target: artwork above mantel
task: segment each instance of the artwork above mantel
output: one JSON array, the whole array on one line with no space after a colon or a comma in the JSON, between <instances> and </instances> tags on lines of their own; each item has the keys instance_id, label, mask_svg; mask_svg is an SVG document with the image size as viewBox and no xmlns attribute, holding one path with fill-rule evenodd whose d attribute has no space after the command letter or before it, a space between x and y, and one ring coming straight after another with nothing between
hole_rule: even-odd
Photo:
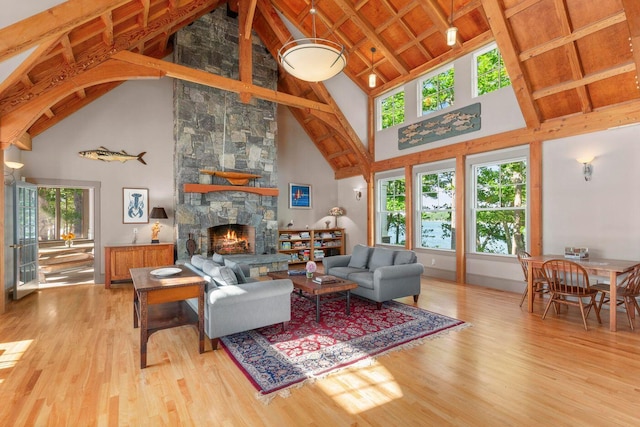
<instances>
[{"instance_id":1,"label":"artwork above mantel","mask_svg":"<svg viewBox=\"0 0 640 427\"><path fill-rule=\"evenodd\" d=\"M279 192L278 188L252 187L248 186L226 185L184 183L184 193L205 193L227 191L238 191L252 193L267 196L278 196Z\"/></svg>"}]
</instances>

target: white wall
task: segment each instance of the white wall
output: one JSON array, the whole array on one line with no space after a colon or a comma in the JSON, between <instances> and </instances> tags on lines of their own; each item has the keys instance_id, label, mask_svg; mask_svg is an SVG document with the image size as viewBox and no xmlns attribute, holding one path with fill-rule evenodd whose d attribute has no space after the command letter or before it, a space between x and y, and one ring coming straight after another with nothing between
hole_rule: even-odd
<instances>
[{"instance_id":1,"label":"white wall","mask_svg":"<svg viewBox=\"0 0 640 427\"><path fill-rule=\"evenodd\" d=\"M164 220L160 235L160 241L174 241L173 230L174 213L173 186L173 122L172 79L128 81L33 139L33 152L23 152L22 157L25 166L21 172L24 177L52 179L67 181L101 181L101 226L99 231L102 244L129 243L133 240L133 229L138 228L138 242L146 242L151 240L151 224L123 224L123 187L139 187L149 189L149 206L163 206L167 211L170 219ZM79 157L78 151L97 149L102 146L115 151L125 150L129 154L147 153L143 157L147 165L134 160L123 163L91 160ZM96 257L102 257L102 248L96 248Z\"/></svg>"}]
</instances>

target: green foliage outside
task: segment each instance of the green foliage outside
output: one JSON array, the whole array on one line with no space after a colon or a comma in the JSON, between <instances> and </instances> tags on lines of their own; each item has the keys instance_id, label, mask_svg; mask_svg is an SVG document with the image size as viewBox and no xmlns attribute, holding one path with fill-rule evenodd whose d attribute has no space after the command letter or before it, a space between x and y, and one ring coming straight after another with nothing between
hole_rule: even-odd
<instances>
[{"instance_id":1,"label":"green foliage outside","mask_svg":"<svg viewBox=\"0 0 640 427\"><path fill-rule=\"evenodd\" d=\"M80 189L66 188L38 188L39 202L39 238L44 241L49 240L61 240L61 234L70 233L74 233L77 238L82 237L83 229L83 200L84 190ZM57 217L59 212L59 222Z\"/></svg>"},{"instance_id":2,"label":"green foliage outside","mask_svg":"<svg viewBox=\"0 0 640 427\"><path fill-rule=\"evenodd\" d=\"M526 204L526 162L523 160L514 162L491 165L476 168L476 200L475 204L476 220L476 252L484 253L515 254L520 250L525 250Z\"/></svg>"},{"instance_id":3,"label":"green foliage outside","mask_svg":"<svg viewBox=\"0 0 640 427\"><path fill-rule=\"evenodd\" d=\"M382 129L384 129L403 123L405 119L405 95L404 90L381 100L381 107Z\"/></svg>"},{"instance_id":4,"label":"green foliage outside","mask_svg":"<svg viewBox=\"0 0 640 427\"><path fill-rule=\"evenodd\" d=\"M445 249L455 249L455 233L453 221L453 216L455 189L455 172L452 170L435 173L422 175L421 184L421 247ZM442 238L447 239L448 244L433 246L429 243L429 239L435 237L433 228L429 228L425 225L425 221L432 222L439 222L442 230Z\"/></svg>"},{"instance_id":5,"label":"green foliage outside","mask_svg":"<svg viewBox=\"0 0 640 427\"><path fill-rule=\"evenodd\" d=\"M405 179L397 179L384 181L382 185L382 192L385 196L383 209L386 211L385 214L384 223L381 228L385 230L384 236L395 236L394 242L389 241L383 243L389 243L397 245L401 245L406 242L399 237L405 235L405 226L406 222L405 217L405 198Z\"/></svg>"},{"instance_id":6,"label":"green foliage outside","mask_svg":"<svg viewBox=\"0 0 640 427\"><path fill-rule=\"evenodd\" d=\"M496 48L476 57L477 84L478 96L488 93L504 87L510 86L511 82L508 75L501 55L497 47Z\"/></svg>"},{"instance_id":7,"label":"green foliage outside","mask_svg":"<svg viewBox=\"0 0 640 427\"><path fill-rule=\"evenodd\" d=\"M454 104L454 68L452 67L447 70L429 79L424 80L422 84L422 115L429 114L427 113L444 109Z\"/></svg>"}]
</instances>

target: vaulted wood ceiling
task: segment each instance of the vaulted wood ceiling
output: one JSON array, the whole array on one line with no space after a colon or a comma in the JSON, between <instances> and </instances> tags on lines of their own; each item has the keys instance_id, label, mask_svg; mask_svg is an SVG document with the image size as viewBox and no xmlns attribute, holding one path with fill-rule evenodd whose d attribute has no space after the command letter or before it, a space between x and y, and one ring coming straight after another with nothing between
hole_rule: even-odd
<instances>
[{"instance_id":1,"label":"vaulted wood ceiling","mask_svg":"<svg viewBox=\"0 0 640 427\"><path fill-rule=\"evenodd\" d=\"M240 3L215 0L72 0L0 30L0 63L32 49L18 67L0 85L0 142L3 148L12 143L29 150L32 138L123 82L123 80L168 77L181 78L239 93L242 98L259 97L287 105L339 177L369 174L373 155L366 149L322 83L306 83L281 72L277 92L258 87L251 82L250 30L254 31L273 55L292 36L280 17L280 13L306 35L311 36L310 0L247 0ZM640 0L453 0L453 24L459 28L457 45L448 47L445 38L451 12L451 0L315 0L317 35L343 43L349 55L345 74L367 94L374 97L494 40L502 53L529 132L544 127L545 123L566 123L597 110L626 116L620 122L637 119L640 102L638 71L640 64ZM172 51L172 34L218 6L239 13L240 77L234 81L160 60ZM372 68L378 76L379 86L370 90L366 80ZM377 48L371 64L371 47Z\"/></svg>"}]
</instances>

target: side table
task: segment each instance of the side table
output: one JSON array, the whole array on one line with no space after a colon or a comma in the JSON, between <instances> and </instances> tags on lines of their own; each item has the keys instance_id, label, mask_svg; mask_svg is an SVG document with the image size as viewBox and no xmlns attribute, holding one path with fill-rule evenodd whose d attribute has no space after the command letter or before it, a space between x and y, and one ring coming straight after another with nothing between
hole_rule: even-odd
<instances>
[{"instance_id":1,"label":"side table","mask_svg":"<svg viewBox=\"0 0 640 427\"><path fill-rule=\"evenodd\" d=\"M160 330L190 324L197 325L199 337L199 352L204 353L204 302L205 280L200 276L186 268L179 266L170 266L164 268L176 268L181 272L168 276L156 276L149 274L158 267L132 268L130 271L134 289L133 296L133 314L134 328L140 327L140 367L144 369L147 365L147 342L151 334ZM198 297L198 313L197 316L184 300Z\"/></svg>"}]
</instances>

